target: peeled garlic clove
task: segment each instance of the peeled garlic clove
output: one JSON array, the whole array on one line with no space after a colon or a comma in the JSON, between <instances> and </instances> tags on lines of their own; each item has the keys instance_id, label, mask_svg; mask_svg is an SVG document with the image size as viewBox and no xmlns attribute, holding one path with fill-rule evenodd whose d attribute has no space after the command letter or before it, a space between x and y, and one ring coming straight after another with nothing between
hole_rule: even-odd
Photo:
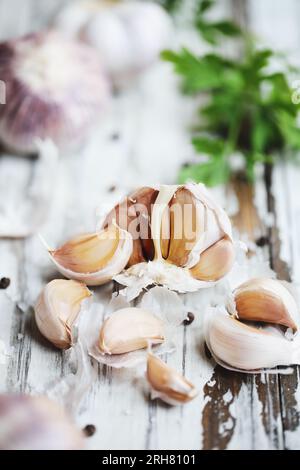
<instances>
[{"instance_id":1,"label":"peeled garlic clove","mask_svg":"<svg viewBox=\"0 0 300 470\"><path fill-rule=\"evenodd\" d=\"M56 265L59 271L68 278L78 280L92 286L100 285L112 279L115 275L120 273L126 266L132 252L132 236L126 231L114 225L112 225L98 233L82 235L70 240L58 249L49 251L51 258Z\"/></svg>"},{"instance_id":2,"label":"peeled garlic clove","mask_svg":"<svg viewBox=\"0 0 300 470\"><path fill-rule=\"evenodd\" d=\"M246 325L224 312L216 310L208 313L207 323L205 329L205 339L208 347L218 363L225 367L229 366L244 371L250 371L279 366L297 364L299 361L299 350L297 354L293 341L289 341L282 335L272 333L267 330L261 329Z\"/></svg>"},{"instance_id":3,"label":"peeled garlic clove","mask_svg":"<svg viewBox=\"0 0 300 470\"><path fill-rule=\"evenodd\" d=\"M180 374L168 366L168 365L152 354L149 353L147 363L147 378L153 392L153 398L158 398L171 405L181 405L190 401L196 397L198 393L195 387Z\"/></svg>"},{"instance_id":4,"label":"peeled garlic clove","mask_svg":"<svg viewBox=\"0 0 300 470\"><path fill-rule=\"evenodd\" d=\"M35 308L35 316L37 325L41 333L45 337L58 348L63 349L71 347L73 343L73 338L72 329L81 309L82 303L84 300L92 295L85 285L79 282L70 280L57 279L52 281L47 284L40 295Z\"/></svg>"},{"instance_id":5,"label":"peeled garlic clove","mask_svg":"<svg viewBox=\"0 0 300 470\"><path fill-rule=\"evenodd\" d=\"M235 252L234 247L232 241L226 238L224 238L217 242L209 248L203 252L200 256L200 260L194 267L190 269L192 276L196 279L206 281L217 281L226 275L231 269L234 263L235 257Z\"/></svg>"},{"instance_id":6,"label":"peeled garlic clove","mask_svg":"<svg viewBox=\"0 0 300 470\"><path fill-rule=\"evenodd\" d=\"M298 330L299 320L299 314L297 305L295 300L291 294L280 281L266 278L254 278L240 285L234 292L234 298L236 307L236 313L239 319L243 320L264 322L281 325L292 329L294 333Z\"/></svg>"},{"instance_id":7,"label":"peeled garlic clove","mask_svg":"<svg viewBox=\"0 0 300 470\"><path fill-rule=\"evenodd\" d=\"M99 345L100 351L104 354L121 354L145 348L149 345L155 345L163 343L165 339L164 326L163 322L158 318L146 310L139 308L124 308L113 313L110 317L106 319L101 329L99 339Z\"/></svg>"},{"instance_id":8,"label":"peeled garlic clove","mask_svg":"<svg viewBox=\"0 0 300 470\"><path fill-rule=\"evenodd\" d=\"M31 153L37 150L35 142L37 138L44 140L49 137L58 147L73 146L81 142L86 136L102 111L109 98L109 89L108 82L103 73L102 66L97 53L91 48L50 30L42 32L33 33L17 39L0 43L0 76L6 87L6 105L1 107L0 122L0 139L8 147L20 153Z\"/></svg>"},{"instance_id":9,"label":"peeled garlic clove","mask_svg":"<svg viewBox=\"0 0 300 470\"><path fill-rule=\"evenodd\" d=\"M84 440L82 432L78 430L72 420L60 406L46 397L42 396L35 397L27 395L0 395L0 420L1 424L0 445L0 450L72 450L83 449L84 445Z\"/></svg>"}]
</instances>

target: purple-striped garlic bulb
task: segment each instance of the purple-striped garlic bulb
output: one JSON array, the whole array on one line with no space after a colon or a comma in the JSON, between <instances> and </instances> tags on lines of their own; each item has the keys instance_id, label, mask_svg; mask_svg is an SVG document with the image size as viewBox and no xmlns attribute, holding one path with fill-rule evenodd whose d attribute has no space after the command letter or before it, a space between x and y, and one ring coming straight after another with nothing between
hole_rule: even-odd
<instances>
[{"instance_id":1,"label":"purple-striped garlic bulb","mask_svg":"<svg viewBox=\"0 0 300 470\"><path fill-rule=\"evenodd\" d=\"M43 396L35 397L27 395L0 395L0 450L75 450L84 448L84 440L82 432L78 430L63 408L54 402Z\"/></svg>"},{"instance_id":2,"label":"purple-striped garlic bulb","mask_svg":"<svg viewBox=\"0 0 300 470\"><path fill-rule=\"evenodd\" d=\"M35 138L45 139L50 137L58 147L75 146L83 140L92 126L96 123L109 98L109 87L108 82L103 72L97 53L91 48L56 32L49 30L27 35L23 37L0 43L0 79L5 85L5 104L0 105L0 140L9 148L20 153L30 153L36 151Z\"/></svg>"}]
</instances>

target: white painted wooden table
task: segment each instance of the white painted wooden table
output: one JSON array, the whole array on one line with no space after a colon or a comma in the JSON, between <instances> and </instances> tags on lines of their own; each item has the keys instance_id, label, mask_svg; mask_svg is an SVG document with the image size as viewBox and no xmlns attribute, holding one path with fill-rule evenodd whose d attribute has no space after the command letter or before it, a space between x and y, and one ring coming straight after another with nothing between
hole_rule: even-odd
<instances>
[{"instance_id":1,"label":"white painted wooden table","mask_svg":"<svg viewBox=\"0 0 300 470\"><path fill-rule=\"evenodd\" d=\"M196 322L190 326L178 329L176 341L178 347L176 353L168 357L168 362L184 373L200 390L199 397L186 407L170 408L151 400L141 390L132 370L111 370L101 365L98 369L98 379L75 414L79 425L95 424L98 432L86 442L90 449L221 449L300 449L300 403L299 368L295 367L292 375L241 375L221 370L206 356L200 325ZM113 199L140 185L156 183L174 183L180 165L194 154L187 130L197 105L179 94L176 79L167 64L157 64L133 86L115 96L108 114L99 125L97 133L79 153L61 156L57 176L53 184L53 199L41 231L44 237L54 246L73 234L95 228L96 208L104 201ZM0 338L5 347L0 353L0 391L20 391L34 394L42 391L46 385L69 373L68 353L57 352L40 336L34 322L32 306L42 286L57 275L36 235L24 240L0 240L0 278L4 276L11 278L10 288L0 292ZM278 165L271 175L261 173L253 190L241 181L227 188L218 188L215 193L233 218L241 238L253 242L261 236L267 235L271 241L264 246L255 248L254 260L268 259L279 276L300 283L300 170L286 165ZM219 0L218 9L227 11L231 8L263 36L274 45L290 52L292 59L299 62L300 33L298 27L300 8L298 0L255 0L241 1ZM0 35L2 39L44 27L63 2L59 0L0 0ZM37 162L29 159L2 154L0 158L0 209L7 201L22 204L28 197ZM110 284L95 290L95 297L105 305L109 300L114 286ZM182 30L178 36L179 43L197 46L191 34ZM197 296L193 297L195 313L201 317L201 311L197 311Z\"/></svg>"}]
</instances>

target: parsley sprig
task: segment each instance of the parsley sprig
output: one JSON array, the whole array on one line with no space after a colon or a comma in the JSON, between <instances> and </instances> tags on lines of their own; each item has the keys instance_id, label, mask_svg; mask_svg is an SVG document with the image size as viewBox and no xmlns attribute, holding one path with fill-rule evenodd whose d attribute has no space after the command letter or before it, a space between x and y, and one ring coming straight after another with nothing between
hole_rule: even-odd
<instances>
[{"instance_id":1,"label":"parsley sprig","mask_svg":"<svg viewBox=\"0 0 300 470\"><path fill-rule=\"evenodd\" d=\"M196 17L196 24L204 39L215 45L220 35L239 36L243 43L245 52L241 58L229 59L219 53L210 53L198 57L187 49L183 49L179 52L165 51L161 54L163 59L172 63L177 74L181 75L183 92L192 95L206 94L206 103L199 111L200 122L192 138L192 142L196 152L205 157L205 161L183 166L179 176L180 183L190 179L203 182L210 186L228 182L232 173L231 159L234 154L241 154L244 160L246 176L253 182L256 162L272 163L276 157L284 155L295 155L300 149L300 130L297 122L299 115L300 106L292 102L293 91L289 85L286 73L270 71L270 63L275 57L278 61L278 55L270 49L257 49L255 42L241 32L230 20L213 23L206 21L203 16L214 2L210 0L203 0L199 5Z\"/></svg>"}]
</instances>

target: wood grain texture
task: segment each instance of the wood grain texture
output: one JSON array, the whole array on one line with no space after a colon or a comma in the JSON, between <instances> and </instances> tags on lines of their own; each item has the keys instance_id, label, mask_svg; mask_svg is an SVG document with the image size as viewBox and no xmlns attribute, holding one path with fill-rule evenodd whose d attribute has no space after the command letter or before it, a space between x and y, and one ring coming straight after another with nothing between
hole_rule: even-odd
<instances>
[{"instance_id":1,"label":"wood grain texture","mask_svg":"<svg viewBox=\"0 0 300 470\"><path fill-rule=\"evenodd\" d=\"M290 375L245 375L232 373L216 366L205 350L201 325L201 294L186 296L200 320L176 331L177 352L165 358L169 364L185 374L200 389L199 397L186 407L170 408L158 402L151 402L138 373L130 370L111 370L104 366L97 367L98 378L75 415L79 425L95 424L98 432L86 442L90 449L266 449L300 448L300 406L299 367ZM194 155L187 130L198 104L178 93L176 79L167 64L159 64L132 86L113 98L111 109L99 125L97 132L80 152L70 155L62 155L53 189L53 200L46 224L40 229L43 235L53 247L73 234L94 228L97 221L96 209L106 200L111 200L126 193L137 185L174 182L180 164ZM68 353L58 352L43 339L35 326L32 307L42 286L57 274L51 265L37 236L23 240L0 240L0 275L11 278L11 286L5 291L0 291L0 339L4 342L8 355L6 364L0 364L0 391L21 391L35 394L43 391L46 385L66 375L70 369ZM236 180L231 187L216 189L215 194L232 215L239 237L250 243L253 263L268 260L280 278L300 283L300 202L299 191L300 171L282 163L272 171L261 171L254 189L242 180ZM0 37L5 38L42 28L65 1L0 0ZM35 161L1 154L0 159L0 197L20 201L26 197ZM270 30L265 31L266 18L280 9L279 1L235 0L231 2L223 0L218 8L220 13L234 11L237 18L252 28L257 24L262 37L270 38ZM290 0L284 6L284 22L290 27L290 17L299 18L299 2ZM106 306L114 288L113 283L95 290L95 298ZM183 30L176 41L194 45L195 38ZM296 60L298 31L295 26L292 43L287 44ZM258 247L254 244L258 239L266 241ZM273 32L278 38L280 28ZM276 17L280 25L280 12ZM282 29L282 39L287 36ZM270 227L271 218L275 223Z\"/></svg>"}]
</instances>

